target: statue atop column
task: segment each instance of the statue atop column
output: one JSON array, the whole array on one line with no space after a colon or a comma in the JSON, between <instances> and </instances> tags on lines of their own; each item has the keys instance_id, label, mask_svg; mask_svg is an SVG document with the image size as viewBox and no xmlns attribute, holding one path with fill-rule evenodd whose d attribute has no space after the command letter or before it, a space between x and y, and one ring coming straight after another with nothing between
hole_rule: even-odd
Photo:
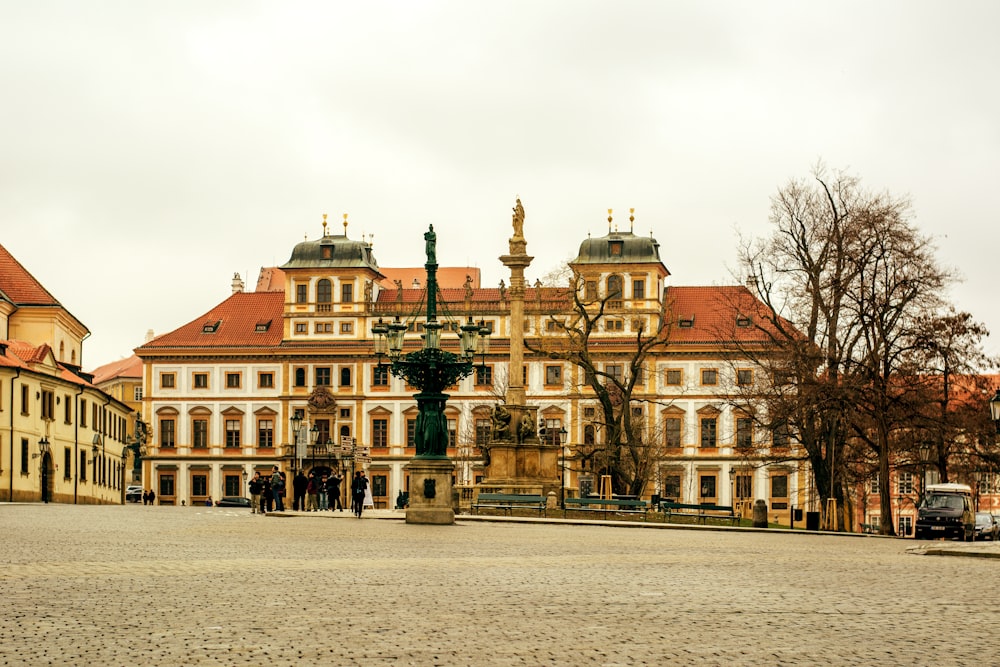
<instances>
[{"instance_id":1,"label":"statue atop column","mask_svg":"<svg viewBox=\"0 0 1000 667\"><path fill-rule=\"evenodd\" d=\"M431 224L428 231L424 233L425 243L425 248L427 259L427 265L436 265L436 235L433 229L433 225Z\"/></svg>"},{"instance_id":2,"label":"statue atop column","mask_svg":"<svg viewBox=\"0 0 1000 667\"><path fill-rule=\"evenodd\" d=\"M519 197L513 210L512 222L514 230L514 239L523 239L523 228L525 213Z\"/></svg>"}]
</instances>

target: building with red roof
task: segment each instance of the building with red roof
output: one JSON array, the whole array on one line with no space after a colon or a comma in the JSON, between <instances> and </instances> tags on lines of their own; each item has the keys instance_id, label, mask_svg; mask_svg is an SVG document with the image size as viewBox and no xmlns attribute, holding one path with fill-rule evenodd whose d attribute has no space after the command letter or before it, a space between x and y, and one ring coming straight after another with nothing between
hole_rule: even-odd
<instances>
[{"instance_id":1,"label":"building with red roof","mask_svg":"<svg viewBox=\"0 0 1000 667\"><path fill-rule=\"evenodd\" d=\"M234 284L234 293L216 307L135 349L143 364L143 414L152 431L143 477L162 503L199 505L209 497L245 495L244 480L257 471L267 478L276 464L289 478L304 470L323 475L348 474L362 465L368 472L376 505L389 507L410 490L405 464L414 456L416 405L411 387L389 373L373 354L372 325L397 319L409 324L404 351L418 350L423 330L426 277L422 270L379 268L371 244L327 231L325 223L322 236L296 244L282 266L263 270L252 293ZM792 508L809 502L804 470L792 456L783 464L762 458L749 461L736 444L743 434L741 416L725 399L725 388L745 378L729 361L737 347L769 343L759 316L762 305L747 286L674 286L655 239L609 229L607 236L584 239L571 266L582 277L581 294L614 295L590 344L602 368L613 373L640 332L662 321L670 330L669 341L652 352L648 374L635 395L637 409L664 451L644 495L685 502L730 505L765 499L775 518L787 522ZM467 505L484 473L484 444L490 435L492 410L508 373L511 295L508 286L481 287L478 269L439 266L438 316L445 324L442 348L458 351L458 327L472 317L492 331L489 353L477 359L480 369L451 388L446 414L457 485ZM540 354L526 354L522 370L527 400L554 433L566 428L564 458L578 461L577 448L599 442L594 399L578 367ZM573 294L567 287L536 284L524 290L525 339L558 343L560 334L553 321L573 317ZM565 494L581 494L581 477L572 464L561 467ZM754 440L771 438L768 433L753 433Z\"/></svg>"},{"instance_id":2,"label":"building with red roof","mask_svg":"<svg viewBox=\"0 0 1000 667\"><path fill-rule=\"evenodd\" d=\"M128 469L136 456L125 446L133 441L135 420L132 409L123 401L102 391L80 367L83 341L90 332L0 244L0 401L0 501L86 503L123 503Z\"/></svg>"}]
</instances>

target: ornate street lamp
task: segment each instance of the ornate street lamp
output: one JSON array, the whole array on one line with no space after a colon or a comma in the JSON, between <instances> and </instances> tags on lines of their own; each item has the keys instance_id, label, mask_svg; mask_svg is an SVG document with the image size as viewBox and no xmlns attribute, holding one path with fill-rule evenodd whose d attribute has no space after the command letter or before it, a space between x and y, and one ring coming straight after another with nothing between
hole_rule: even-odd
<instances>
[{"instance_id":1,"label":"ornate street lamp","mask_svg":"<svg viewBox=\"0 0 1000 667\"><path fill-rule=\"evenodd\" d=\"M1000 433L1000 388L998 388L994 396L989 402L991 417L997 428L997 432Z\"/></svg>"},{"instance_id":2,"label":"ornate street lamp","mask_svg":"<svg viewBox=\"0 0 1000 667\"><path fill-rule=\"evenodd\" d=\"M302 416L295 412L290 419L293 437L293 447L292 468L293 476L296 471L299 455L299 430L303 420Z\"/></svg>"},{"instance_id":3,"label":"ornate street lamp","mask_svg":"<svg viewBox=\"0 0 1000 667\"><path fill-rule=\"evenodd\" d=\"M489 330L483 322L476 326L471 320L460 328L460 356L440 348L442 325L437 319L436 236L432 224L424 235L426 255L426 314L422 348L403 355L404 337L408 327L397 318L391 323L384 323L381 319L372 327L375 354L381 366L383 355L389 356L391 374L420 390L415 395L418 407L414 440L416 455L410 465L411 479L424 485L411 494L411 505L407 513L407 523L454 523L454 514L450 504L451 471L455 467L447 455L449 437L445 409L448 396L442 391L474 371L473 357L477 352L486 355Z\"/></svg>"}]
</instances>

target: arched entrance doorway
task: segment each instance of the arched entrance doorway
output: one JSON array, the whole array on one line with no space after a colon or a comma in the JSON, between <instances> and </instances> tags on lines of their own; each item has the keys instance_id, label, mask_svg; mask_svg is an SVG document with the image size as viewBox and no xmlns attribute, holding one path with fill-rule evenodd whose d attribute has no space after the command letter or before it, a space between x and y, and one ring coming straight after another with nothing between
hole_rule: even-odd
<instances>
[{"instance_id":1,"label":"arched entrance doorway","mask_svg":"<svg viewBox=\"0 0 1000 667\"><path fill-rule=\"evenodd\" d=\"M54 485L54 470L52 458L49 452L45 452L42 456L41 464L40 487L40 498L42 502L47 503L52 500Z\"/></svg>"}]
</instances>

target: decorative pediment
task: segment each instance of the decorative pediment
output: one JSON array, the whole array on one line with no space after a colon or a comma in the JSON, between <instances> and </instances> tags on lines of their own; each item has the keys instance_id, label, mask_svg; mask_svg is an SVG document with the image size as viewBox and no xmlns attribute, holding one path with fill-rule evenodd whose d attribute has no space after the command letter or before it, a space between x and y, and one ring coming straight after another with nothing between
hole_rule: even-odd
<instances>
[{"instance_id":1,"label":"decorative pediment","mask_svg":"<svg viewBox=\"0 0 1000 667\"><path fill-rule=\"evenodd\" d=\"M204 406L199 406L191 407L188 411L188 414L193 416L202 415L211 415L212 413L210 409Z\"/></svg>"}]
</instances>

